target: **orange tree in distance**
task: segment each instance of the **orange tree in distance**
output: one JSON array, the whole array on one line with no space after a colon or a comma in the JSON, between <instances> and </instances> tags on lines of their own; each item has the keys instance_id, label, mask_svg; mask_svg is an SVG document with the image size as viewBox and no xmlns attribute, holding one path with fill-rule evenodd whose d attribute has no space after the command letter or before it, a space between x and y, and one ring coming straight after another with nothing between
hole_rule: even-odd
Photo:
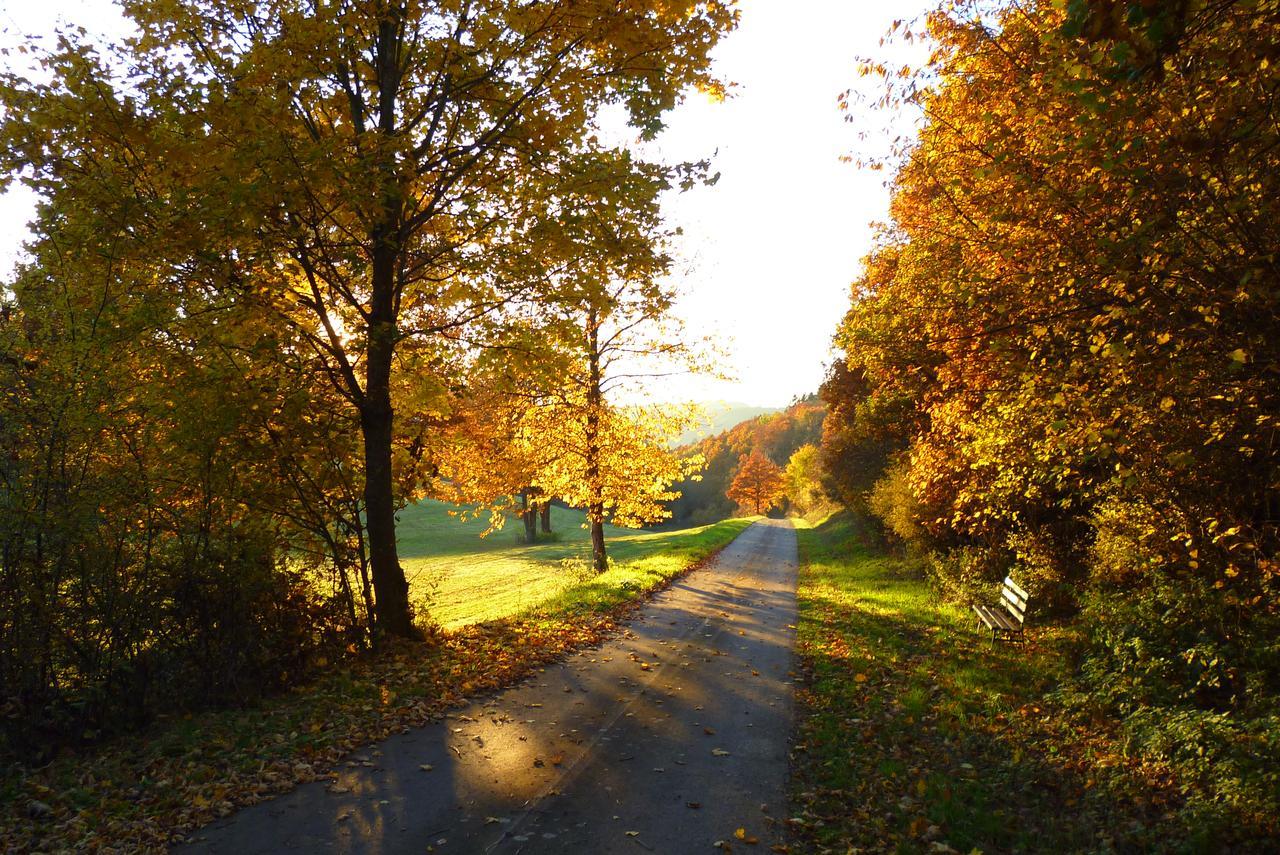
<instances>
[{"instance_id":1,"label":"orange tree in distance","mask_svg":"<svg viewBox=\"0 0 1280 855\"><path fill-rule=\"evenodd\" d=\"M740 465L726 494L729 498L745 508L751 508L755 514L761 514L770 509L785 492L785 482L782 470L765 456L757 451L748 456Z\"/></svg>"}]
</instances>

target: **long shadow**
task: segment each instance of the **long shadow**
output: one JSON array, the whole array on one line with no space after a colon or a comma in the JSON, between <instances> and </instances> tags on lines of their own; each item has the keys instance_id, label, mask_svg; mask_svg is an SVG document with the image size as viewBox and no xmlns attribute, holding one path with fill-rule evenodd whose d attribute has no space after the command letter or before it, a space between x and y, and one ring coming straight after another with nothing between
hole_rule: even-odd
<instances>
[{"instance_id":1,"label":"long shadow","mask_svg":"<svg viewBox=\"0 0 1280 855\"><path fill-rule=\"evenodd\" d=\"M816 802L822 814L852 816L880 808L888 814L879 831L873 821L858 826L869 836L852 844L883 849L885 832L899 836L908 851L928 849L930 839L942 839L959 851L1008 852L1114 851L1139 852L1192 847L1186 840L1174 841L1159 830L1175 831L1169 816L1178 809L1177 795L1162 787L1112 790L1099 786L1101 776L1078 750L1056 750L1061 728L1037 702L1046 684L1033 659L1017 648L994 647L974 629L971 640L945 613L930 622L918 614L892 614L817 595L810 598L811 608L826 616L826 634L849 640L847 644L812 646L804 651L813 690L811 708L810 749L829 756L832 746L849 745L850 764L841 768L809 768L806 784L824 791Z\"/></svg>"},{"instance_id":2,"label":"long shadow","mask_svg":"<svg viewBox=\"0 0 1280 855\"><path fill-rule=\"evenodd\" d=\"M178 851L247 854L279 851L388 853L436 851L482 852L507 846L525 851L609 851L592 845L595 823L622 814L659 851L680 851L662 837L677 832L673 817L721 826L719 837L730 836L748 809L759 815L760 762L771 762L780 793L786 770L794 594L768 580L773 571L762 570L741 581L722 575L681 581L618 638L534 672L517 686L473 701L444 720L351 753L332 776L245 811L200 833L207 839ZM637 844L611 830L630 849ZM706 805L695 813L686 806L690 802Z\"/></svg>"}]
</instances>

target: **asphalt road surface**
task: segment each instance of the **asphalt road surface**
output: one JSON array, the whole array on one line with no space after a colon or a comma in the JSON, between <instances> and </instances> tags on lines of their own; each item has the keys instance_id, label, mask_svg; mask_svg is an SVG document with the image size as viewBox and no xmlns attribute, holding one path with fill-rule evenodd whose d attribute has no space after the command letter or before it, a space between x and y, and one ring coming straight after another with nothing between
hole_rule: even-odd
<instances>
[{"instance_id":1,"label":"asphalt road surface","mask_svg":"<svg viewBox=\"0 0 1280 855\"><path fill-rule=\"evenodd\" d=\"M445 720L359 750L338 767L336 778L314 782L202 829L180 852L232 855L285 852L388 853L714 853L717 840L739 851L764 851L785 837L788 748L793 716L793 657L797 555L795 533L787 521L763 520L749 527L709 566L683 578L648 604L626 631L603 646L576 654L510 689L450 714Z\"/></svg>"}]
</instances>

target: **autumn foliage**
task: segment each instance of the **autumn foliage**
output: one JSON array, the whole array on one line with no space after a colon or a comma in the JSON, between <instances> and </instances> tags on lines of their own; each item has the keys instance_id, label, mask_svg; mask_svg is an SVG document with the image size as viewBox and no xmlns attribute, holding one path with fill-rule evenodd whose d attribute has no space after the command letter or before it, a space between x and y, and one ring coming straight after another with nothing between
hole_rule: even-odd
<instances>
[{"instance_id":1,"label":"autumn foliage","mask_svg":"<svg viewBox=\"0 0 1280 855\"><path fill-rule=\"evenodd\" d=\"M785 493L786 485L782 470L760 452L753 452L740 463L727 493L728 497L741 507L755 514L761 514L772 508Z\"/></svg>"},{"instance_id":2,"label":"autumn foliage","mask_svg":"<svg viewBox=\"0 0 1280 855\"><path fill-rule=\"evenodd\" d=\"M23 181L41 200L29 257L0 295L0 752L46 756L59 746L145 723L162 707L240 702L295 680L316 664L423 631L396 548L396 511L425 494L496 502L569 465L527 437L582 367L580 316L566 317L565 306L614 310L608 288L625 285L644 319L662 318L671 299L656 283L670 267L659 196L701 182L705 164L651 162L601 141L596 118L610 108L642 139L651 139L686 88L720 91L707 54L737 20L730 3L696 2L430 3L190 2L124 4L137 36L104 49L70 26L48 50L31 45L40 72L0 74L0 168L4 182ZM602 457L594 483L625 496L591 500L621 518L643 519L641 493L657 492L689 469L653 450L666 446L653 422L633 431L599 387L567 389L580 417L629 442L624 474Z\"/></svg>"},{"instance_id":3,"label":"autumn foliage","mask_svg":"<svg viewBox=\"0 0 1280 855\"><path fill-rule=\"evenodd\" d=\"M934 60L917 74L889 72L895 95L924 112L924 126L895 177L892 222L866 264L837 337L844 353L824 391L832 409L822 454L845 497L875 509L891 533L929 558L933 576L942 589L969 599L1011 571L1041 605L1033 619L1080 612L1087 630L1077 700L1100 715L1120 717L1133 747L1177 767L1216 803L1275 813L1280 739L1278 514L1280 391L1276 246L1280 244L1280 170L1276 169L1277 8L1275 3L1149 4L1036 2L992 10L965 2L928 17Z\"/></svg>"},{"instance_id":4,"label":"autumn foliage","mask_svg":"<svg viewBox=\"0 0 1280 855\"><path fill-rule=\"evenodd\" d=\"M822 434L826 408L814 395L799 400L780 412L757 416L695 443L690 450L706 462L698 480L685 480L675 486L682 495L669 505L675 521L697 525L732 516L737 511L737 503L727 496L735 474L743 460L757 451L779 467L785 467L797 450L808 444L817 443Z\"/></svg>"}]
</instances>

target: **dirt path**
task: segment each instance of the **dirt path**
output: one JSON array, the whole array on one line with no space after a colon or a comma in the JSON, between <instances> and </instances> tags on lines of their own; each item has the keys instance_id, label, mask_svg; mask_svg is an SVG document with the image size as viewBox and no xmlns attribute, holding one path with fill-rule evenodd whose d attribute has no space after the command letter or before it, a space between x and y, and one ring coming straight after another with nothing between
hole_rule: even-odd
<instances>
[{"instance_id":1,"label":"dirt path","mask_svg":"<svg viewBox=\"0 0 1280 855\"><path fill-rule=\"evenodd\" d=\"M797 540L788 522L764 520L748 528L708 567L684 578L649 604L624 634L600 648L582 652L511 689L451 714L447 719L356 752L331 781L312 783L202 830L182 852L239 855L274 852L409 853L663 853L710 852L718 839L738 847L735 830L760 841L757 852L782 839L791 724Z\"/></svg>"}]
</instances>

